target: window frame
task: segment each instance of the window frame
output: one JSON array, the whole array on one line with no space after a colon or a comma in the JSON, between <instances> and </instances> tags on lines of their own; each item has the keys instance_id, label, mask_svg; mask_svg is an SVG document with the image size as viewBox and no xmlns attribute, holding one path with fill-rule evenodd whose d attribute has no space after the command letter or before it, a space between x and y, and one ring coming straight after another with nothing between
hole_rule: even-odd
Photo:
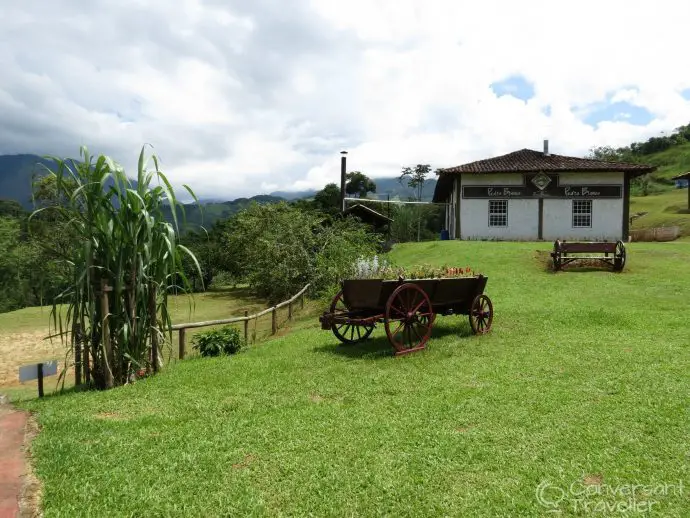
<instances>
[{"instance_id":1,"label":"window frame","mask_svg":"<svg viewBox=\"0 0 690 518\"><path fill-rule=\"evenodd\" d=\"M587 199L573 199L571 203L571 228L592 228L593 212L593 200ZM584 216L588 216L588 224L576 224L576 218ZM588 207L588 210L586 212L581 209L584 207ZM580 207L580 210L576 212L576 207Z\"/></svg>"},{"instance_id":2,"label":"window frame","mask_svg":"<svg viewBox=\"0 0 690 518\"><path fill-rule=\"evenodd\" d=\"M488 205L488 228L508 228L508 199L490 199ZM505 210L500 212L492 211L492 202L494 203L501 202L505 208ZM505 218L505 224L492 224L492 217L501 216Z\"/></svg>"}]
</instances>

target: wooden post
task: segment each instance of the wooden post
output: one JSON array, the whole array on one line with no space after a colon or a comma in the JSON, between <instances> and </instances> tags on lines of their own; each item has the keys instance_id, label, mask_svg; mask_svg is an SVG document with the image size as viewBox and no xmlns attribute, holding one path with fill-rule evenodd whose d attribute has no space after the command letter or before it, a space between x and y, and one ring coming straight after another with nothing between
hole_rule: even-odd
<instances>
[{"instance_id":1,"label":"wooden post","mask_svg":"<svg viewBox=\"0 0 690 518\"><path fill-rule=\"evenodd\" d=\"M157 328L156 299L156 293L155 284L151 283L149 291L149 314L151 330L151 352L153 368L154 373L158 372L158 337Z\"/></svg>"},{"instance_id":2,"label":"wooden post","mask_svg":"<svg viewBox=\"0 0 690 518\"><path fill-rule=\"evenodd\" d=\"M272 316L272 334L276 334L277 330L277 310L275 306L273 307Z\"/></svg>"},{"instance_id":3,"label":"wooden post","mask_svg":"<svg viewBox=\"0 0 690 518\"><path fill-rule=\"evenodd\" d=\"M178 347L179 345L178 358L179 360L183 360L185 355L185 328L180 328L179 333L179 342Z\"/></svg>"},{"instance_id":4,"label":"wooden post","mask_svg":"<svg viewBox=\"0 0 690 518\"><path fill-rule=\"evenodd\" d=\"M304 300L305 296L304 292L303 292L300 298L301 309L304 309Z\"/></svg>"},{"instance_id":5,"label":"wooden post","mask_svg":"<svg viewBox=\"0 0 690 518\"><path fill-rule=\"evenodd\" d=\"M248 342L248 330L249 322L248 318L247 318L249 314L248 310L244 310L244 315L246 319L244 322L244 336L245 346Z\"/></svg>"},{"instance_id":6,"label":"wooden post","mask_svg":"<svg viewBox=\"0 0 690 518\"><path fill-rule=\"evenodd\" d=\"M288 304L288 320L291 320L292 318L292 302L291 300Z\"/></svg>"},{"instance_id":7,"label":"wooden post","mask_svg":"<svg viewBox=\"0 0 690 518\"><path fill-rule=\"evenodd\" d=\"M90 342L85 335L84 337L83 342L83 353L82 357L83 371L83 379L85 384L90 384L90 361L89 344Z\"/></svg>"},{"instance_id":8,"label":"wooden post","mask_svg":"<svg viewBox=\"0 0 690 518\"><path fill-rule=\"evenodd\" d=\"M44 397L43 376L43 363L38 363L37 365L38 387L38 394L39 398L40 398Z\"/></svg>"},{"instance_id":9,"label":"wooden post","mask_svg":"<svg viewBox=\"0 0 690 518\"><path fill-rule=\"evenodd\" d=\"M80 386L82 382L82 345L80 325L77 323L73 324L72 338L74 346L74 357L75 379L75 386Z\"/></svg>"},{"instance_id":10,"label":"wooden post","mask_svg":"<svg viewBox=\"0 0 690 518\"><path fill-rule=\"evenodd\" d=\"M105 279L101 279L101 306L102 328L102 338L105 355L105 386L107 390L114 386L114 381L112 369L113 357L109 331L109 307L108 292L113 290L107 285L107 281Z\"/></svg>"}]
</instances>

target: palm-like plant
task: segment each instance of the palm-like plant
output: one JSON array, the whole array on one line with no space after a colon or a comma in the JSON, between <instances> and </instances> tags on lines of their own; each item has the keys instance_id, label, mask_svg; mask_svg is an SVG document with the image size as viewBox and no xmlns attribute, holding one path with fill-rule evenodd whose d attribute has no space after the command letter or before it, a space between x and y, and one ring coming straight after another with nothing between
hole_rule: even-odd
<instances>
[{"instance_id":1,"label":"palm-like plant","mask_svg":"<svg viewBox=\"0 0 690 518\"><path fill-rule=\"evenodd\" d=\"M52 158L56 167L46 169L54 178L59 204L38 210L56 210L76 238L69 262L73 276L69 287L55 299L51 313L52 322L63 338L68 334L64 330L71 330L67 353L79 353L83 342L85 378L99 388L108 388L125 383L135 371L157 369L159 365L158 344L166 332L171 337L171 321L167 306L169 291L180 289L185 291L189 285L182 268L182 253L188 254L198 269L198 263L193 254L178 242L177 208L184 215L182 204L177 201L173 188L161 170L156 155L151 155L155 166L153 171L148 170L144 147L139 156L136 186L128 177L122 167L103 154L95 160L82 146L79 161ZM170 205L174 224L165 221L163 209L166 203ZM59 303L67 306L64 316L58 310ZM185 187L195 200L194 192Z\"/></svg>"}]
</instances>

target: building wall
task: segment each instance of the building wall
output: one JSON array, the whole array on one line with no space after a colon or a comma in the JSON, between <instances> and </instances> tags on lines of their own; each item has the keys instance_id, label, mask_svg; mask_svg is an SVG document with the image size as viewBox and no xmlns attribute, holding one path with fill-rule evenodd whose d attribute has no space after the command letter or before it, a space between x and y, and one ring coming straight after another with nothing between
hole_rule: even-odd
<instances>
[{"instance_id":1,"label":"building wall","mask_svg":"<svg viewBox=\"0 0 690 518\"><path fill-rule=\"evenodd\" d=\"M461 226L460 239L477 239L536 240L538 235L538 199L508 199L508 227L490 227L488 215L489 199L460 199L460 214ZM462 185L522 185L522 176L514 174L495 174L491 175L462 175Z\"/></svg>"},{"instance_id":2,"label":"building wall","mask_svg":"<svg viewBox=\"0 0 690 518\"><path fill-rule=\"evenodd\" d=\"M508 227L490 227L488 215L489 199L469 199L461 198L455 208L460 218L460 232L451 233L451 238L470 239L526 240L537 240L539 236L539 198L518 198L508 199ZM572 199L562 198L543 198L543 240L563 239L578 240L617 240L628 236L622 236L622 221L624 205L624 199L592 199L592 226L588 228L572 228ZM617 184L622 186L624 181L623 173L595 173L590 174L580 173L559 173L559 184L576 185ZM523 176L519 174L492 174L490 175L462 175L462 186L473 185L523 185ZM458 180L456 180L454 190L458 190Z\"/></svg>"},{"instance_id":3,"label":"building wall","mask_svg":"<svg viewBox=\"0 0 690 518\"><path fill-rule=\"evenodd\" d=\"M623 238L622 233L622 218L624 203L623 197L618 199L592 199L592 228L572 228L572 200L566 199L544 199L544 217L543 240L567 239L574 240L600 240L615 241ZM624 178L623 173L598 173L589 175L574 173L560 174L560 184L580 185L585 184L591 185L600 184L623 184Z\"/></svg>"}]
</instances>

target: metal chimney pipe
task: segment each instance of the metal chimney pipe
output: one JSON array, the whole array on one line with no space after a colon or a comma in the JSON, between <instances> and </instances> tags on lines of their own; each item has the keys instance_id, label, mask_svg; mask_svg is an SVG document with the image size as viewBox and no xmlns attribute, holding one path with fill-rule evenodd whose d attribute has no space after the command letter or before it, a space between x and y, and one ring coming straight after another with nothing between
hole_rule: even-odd
<instances>
[{"instance_id":1,"label":"metal chimney pipe","mask_svg":"<svg viewBox=\"0 0 690 518\"><path fill-rule=\"evenodd\" d=\"M543 150L544 156L549 156L549 143L548 139L544 139L543 143L543 147L544 151Z\"/></svg>"},{"instance_id":2,"label":"metal chimney pipe","mask_svg":"<svg viewBox=\"0 0 690 518\"><path fill-rule=\"evenodd\" d=\"M345 210L345 198L346 192L345 194L346 176L346 159L347 151L341 151L341 211L344 212Z\"/></svg>"}]
</instances>

